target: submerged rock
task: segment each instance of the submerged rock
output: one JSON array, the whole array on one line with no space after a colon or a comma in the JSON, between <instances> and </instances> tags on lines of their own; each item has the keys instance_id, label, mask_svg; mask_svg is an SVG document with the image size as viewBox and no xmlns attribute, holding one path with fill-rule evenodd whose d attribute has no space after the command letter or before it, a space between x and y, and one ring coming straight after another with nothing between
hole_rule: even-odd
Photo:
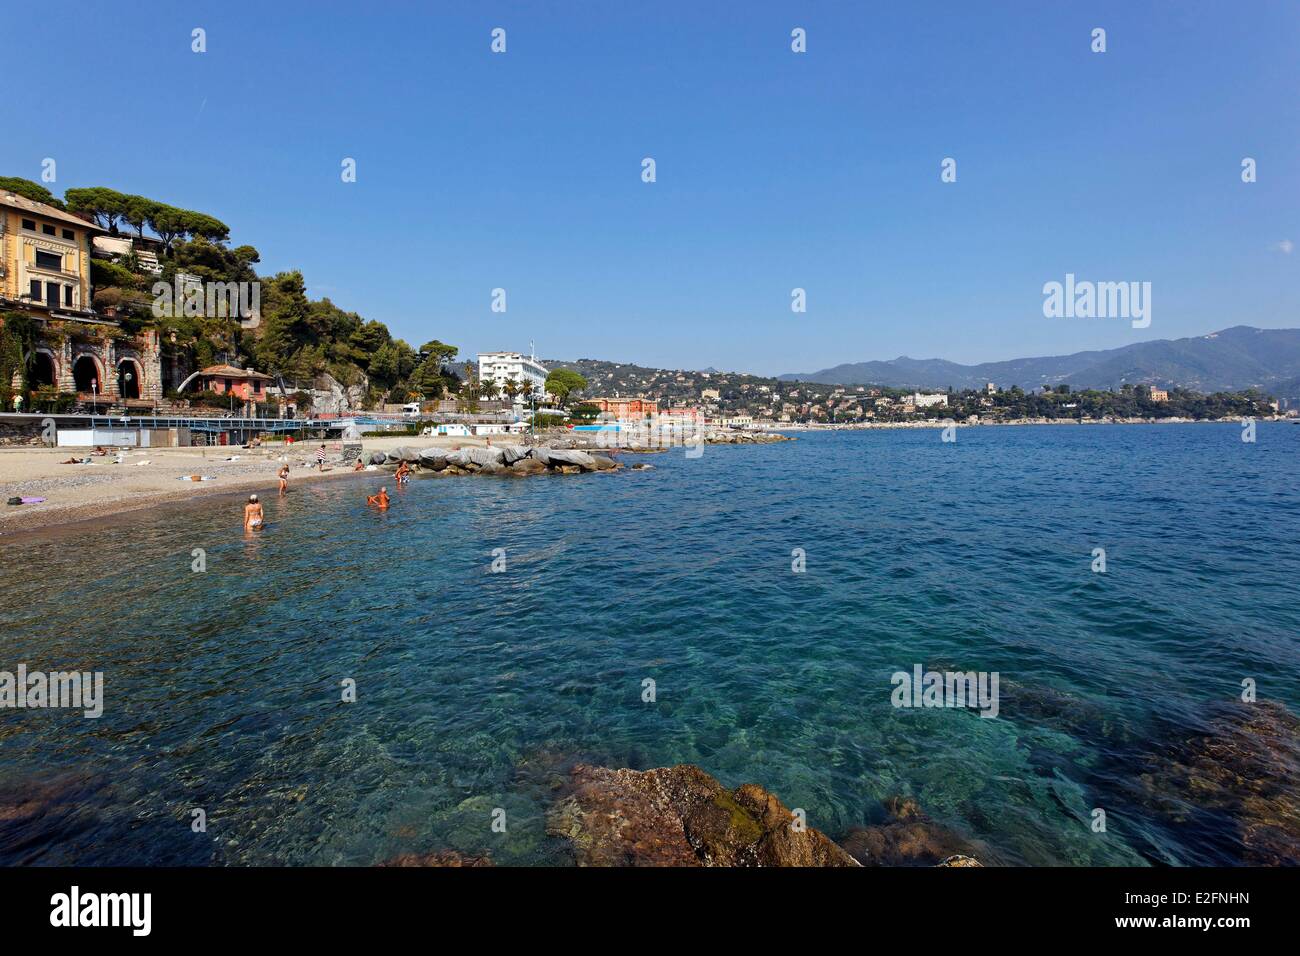
<instances>
[{"instance_id":1,"label":"submerged rock","mask_svg":"<svg viewBox=\"0 0 1300 956\"><path fill-rule=\"evenodd\" d=\"M467 855L454 850L441 850L423 854L403 854L375 865L382 867L493 867L493 861L487 855L479 856Z\"/></svg>"},{"instance_id":2,"label":"submerged rock","mask_svg":"<svg viewBox=\"0 0 1300 956\"><path fill-rule=\"evenodd\" d=\"M794 815L776 797L757 785L747 784L730 791L701 769L688 765L639 771L578 765L570 775L571 792L556 803L547 814L547 832L570 840L577 863L586 866L856 866L852 857L815 828L794 829Z\"/></svg>"},{"instance_id":3,"label":"submerged rock","mask_svg":"<svg viewBox=\"0 0 1300 956\"><path fill-rule=\"evenodd\" d=\"M851 829L841 841L843 846L857 861L867 866L932 866L939 865L958 866L981 865L970 855L975 847L954 832L930 820L913 799L895 796L884 803L890 819L887 823ZM970 859L972 863L948 862L957 858Z\"/></svg>"},{"instance_id":4,"label":"submerged rock","mask_svg":"<svg viewBox=\"0 0 1300 956\"><path fill-rule=\"evenodd\" d=\"M1139 780L1140 802L1180 828L1192 827L1200 833L1205 855L1198 865L1295 865L1300 862L1300 720L1279 702L1234 703L1220 707L1211 714L1206 729L1161 748L1161 752L1148 755Z\"/></svg>"}]
</instances>

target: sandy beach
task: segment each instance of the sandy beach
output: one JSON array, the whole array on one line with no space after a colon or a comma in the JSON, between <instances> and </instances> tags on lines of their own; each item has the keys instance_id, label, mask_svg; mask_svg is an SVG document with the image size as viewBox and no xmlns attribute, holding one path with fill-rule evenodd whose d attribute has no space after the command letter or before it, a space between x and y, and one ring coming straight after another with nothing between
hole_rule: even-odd
<instances>
[{"instance_id":1,"label":"sandy beach","mask_svg":"<svg viewBox=\"0 0 1300 956\"><path fill-rule=\"evenodd\" d=\"M239 447L127 448L122 465L115 463L116 449L103 457L92 457L90 448L0 447L0 503L13 497L46 498L44 502L18 505L0 504L0 536L128 512L161 503L184 502L241 491L274 494L277 489L277 473L285 462L290 466L290 488L302 483L374 475L377 471L357 472L341 461L341 442L327 441L327 471L317 470L315 456L320 442L308 440L288 445L275 441L252 450ZM486 438L396 435L362 440L363 455L404 445L454 448L484 445ZM70 458L91 456L88 464L63 464ZM209 481L183 480L193 475L212 477Z\"/></svg>"}]
</instances>

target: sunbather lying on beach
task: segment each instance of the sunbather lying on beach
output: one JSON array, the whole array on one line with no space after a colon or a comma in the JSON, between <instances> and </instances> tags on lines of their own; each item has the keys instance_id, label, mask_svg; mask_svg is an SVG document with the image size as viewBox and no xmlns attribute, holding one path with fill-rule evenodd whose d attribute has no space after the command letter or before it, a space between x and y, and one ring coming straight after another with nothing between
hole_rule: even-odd
<instances>
[{"instance_id":1,"label":"sunbather lying on beach","mask_svg":"<svg viewBox=\"0 0 1300 956\"><path fill-rule=\"evenodd\" d=\"M256 494L252 494L249 498L244 510L244 526L245 530L261 529L264 521L263 509Z\"/></svg>"},{"instance_id":2,"label":"sunbather lying on beach","mask_svg":"<svg viewBox=\"0 0 1300 956\"><path fill-rule=\"evenodd\" d=\"M90 459L88 457L84 458L79 458L73 457L69 459L59 462L61 464L77 464L90 463Z\"/></svg>"},{"instance_id":3,"label":"sunbather lying on beach","mask_svg":"<svg viewBox=\"0 0 1300 956\"><path fill-rule=\"evenodd\" d=\"M386 488L382 488L378 495L367 496L367 504L378 507L381 510L386 510L389 505L389 499Z\"/></svg>"}]
</instances>

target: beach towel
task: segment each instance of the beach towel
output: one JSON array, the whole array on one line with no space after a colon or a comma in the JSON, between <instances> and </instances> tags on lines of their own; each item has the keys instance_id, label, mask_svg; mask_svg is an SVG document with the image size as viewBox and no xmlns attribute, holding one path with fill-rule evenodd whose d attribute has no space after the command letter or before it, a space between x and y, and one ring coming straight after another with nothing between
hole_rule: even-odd
<instances>
[{"instance_id":1,"label":"beach towel","mask_svg":"<svg viewBox=\"0 0 1300 956\"><path fill-rule=\"evenodd\" d=\"M178 476L178 480L201 481L215 480L215 476L187 475L183 476Z\"/></svg>"}]
</instances>

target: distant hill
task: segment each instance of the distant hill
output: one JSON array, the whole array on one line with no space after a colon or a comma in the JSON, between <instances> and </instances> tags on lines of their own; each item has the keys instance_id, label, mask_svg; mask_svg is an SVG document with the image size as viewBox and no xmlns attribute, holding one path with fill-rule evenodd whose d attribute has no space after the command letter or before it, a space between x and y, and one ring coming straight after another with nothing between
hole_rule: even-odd
<instances>
[{"instance_id":1,"label":"distant hill","mask_svg":"<svg viewBox=\"0 0 1300 956\"><path fill-rule=\"evenodd\" d=\"M1148 384L1164 387L1183 387L1206 393L1256 388L1282 398L1300 401L1300 329L1261 329L1240 325L1204 336L1139 343L1110 350L1080 352L1064 356L1026 358L968 366L940 359L914 359L902 357L893 360L844 364L816 372L781 375L781 381L807 381L826 384L934 388L978 388L990 381L1001 387L1067 384L1074 388L1117 388L1125 384Z\"/></svg>"}]
</instances>

